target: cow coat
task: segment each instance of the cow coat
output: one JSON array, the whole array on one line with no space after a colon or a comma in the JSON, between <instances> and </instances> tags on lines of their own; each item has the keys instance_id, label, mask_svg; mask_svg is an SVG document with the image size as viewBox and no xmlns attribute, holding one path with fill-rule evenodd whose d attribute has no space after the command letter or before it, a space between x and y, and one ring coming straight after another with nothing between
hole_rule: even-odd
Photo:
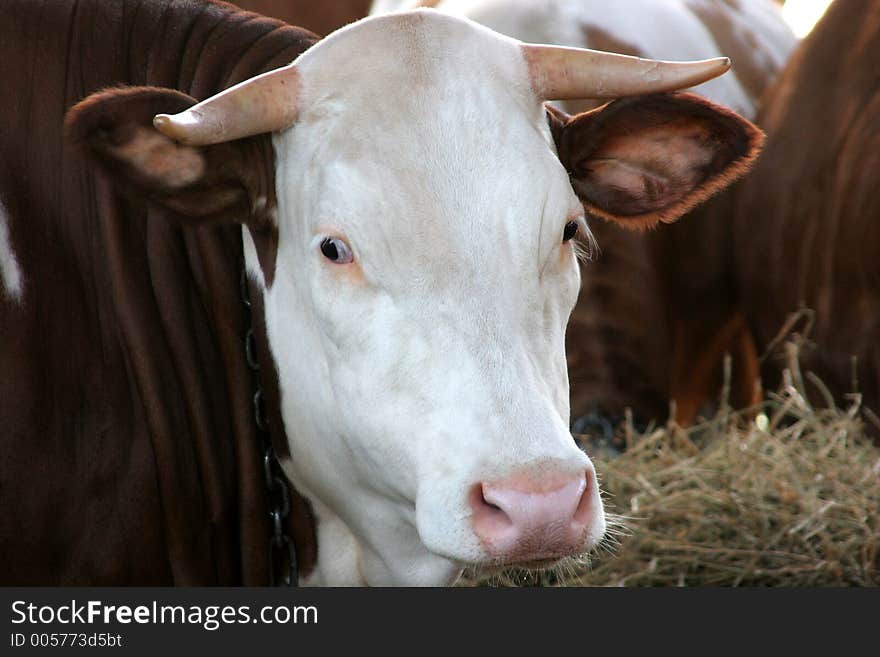
<instances>
[{"instance_id":1,"label":"cow coat","mask_svg":"<svg viewBox=\"0 0 880 657\"><path fill-rule=\"evenodd\" d=\"M282 20L290 24L299 26L312 31L319 35L324 36L343 26L367 15L371 0L334 0L330 2L323 0L239 0L236 4L244 9Z\"/></svg>"},{"instance_id":2,"label":"cow coat","mask_svg":"<svg viewBox=\"0 0 880 657\"><path fill-rule=\"evenodd\" d=\"M3 584L100 585L267 584L268 531L258 442L251 410L253 387L242 344L249 322L238 290L243 261L239 227L179 227L158 210L120 196L61 136L67 108L94 91L124 83L170 87L205 98L234 83L292 60L316 41L315 35L226 5L181 1L11 0L2 6L0 78L4 81L0 119L0 259L15 278L0 295L0 437L0 580ZM280 433L276 445L285 454L287 442ZM271 166L271 145L265 141L266 160ZM304 567L310 559L303 540Z\"/></svg>"},{"instance_id":3,"label":"cow coat","mask_svg":"<svg viewBox=\"0 0 880 657\"><path fill-rule=\"evenodd\" d=\"M735 192L735 273L742 307L761 353L773 346L763 361L762 373L769 388L779 386L783 369L792 365L781 345L789 333L799 333L808 339L800 354L802 371L815 373L842 408L851 405L847 393L860 392L865 406L876 414L880 408L880 235L877 222L880 210L876 181L880 168L880 75L875 56L880 44L880 3L876 0L833 2L767 95L759 119L768 131L768 147L753 175ZM811 402L824 406L826 393L804 375ZM792 324L786 323L803 309L810 311ZM876 421L868 425L876 433Z\"/></svg>"}]
</instances>

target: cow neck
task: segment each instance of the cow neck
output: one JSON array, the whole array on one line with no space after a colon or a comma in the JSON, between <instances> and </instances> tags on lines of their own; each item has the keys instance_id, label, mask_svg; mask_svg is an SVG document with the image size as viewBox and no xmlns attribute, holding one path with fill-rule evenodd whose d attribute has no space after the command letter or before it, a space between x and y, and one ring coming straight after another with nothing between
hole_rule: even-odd
<instances>
[{"instance_id":1,"label":"cow neck","mask_svg":"<svg viewBox=\"0 0 880 657\"><path fill-rule=\"evenodd\" d=\"M253 416L264 481L266 507L270 524L269 572L271 585L297 586L299 577L309 575L314 569L317 559L317 535L314 515L308 500L295 489L282 470L278 457L291 458L280 409L280 399L277 369L268 348L262 292L242 266L241 278L242 301L251 321L244 342L245 357L253 376Z\"/></svg>"}]
</instances>

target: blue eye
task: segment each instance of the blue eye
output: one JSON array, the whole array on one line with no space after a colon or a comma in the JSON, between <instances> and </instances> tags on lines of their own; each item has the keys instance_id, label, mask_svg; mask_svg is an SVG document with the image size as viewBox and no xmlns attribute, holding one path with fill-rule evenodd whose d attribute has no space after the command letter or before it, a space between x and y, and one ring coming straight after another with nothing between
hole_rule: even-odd
<instances>
[{"instance_id":1,"label":"blue eye","mask_svg":"<svg viewBox=\"0 0 880 657\"><path fill-rule=\"evenodd\" d=\"M563 234L563 242L569 241L577 235L579 228L578 221L569 221L565 226Z\"/></svg>"},{"instance_id":2,"label":"blue eye","mask_svg":"<svg viewBox=\"0 0 880 657\"><path fill-rule=\"evenodd\" d=\"M353 262L353 254L349 246L341 238L325 237L320 244L320 249L323 255L329 260L337 264L347 264Z\"/></svg>"}]
</instances>

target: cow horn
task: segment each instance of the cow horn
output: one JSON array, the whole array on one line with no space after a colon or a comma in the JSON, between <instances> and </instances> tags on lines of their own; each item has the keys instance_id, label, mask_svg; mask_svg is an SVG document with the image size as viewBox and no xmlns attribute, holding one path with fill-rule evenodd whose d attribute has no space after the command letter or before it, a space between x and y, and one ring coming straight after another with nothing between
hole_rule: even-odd
<instances>
[{"instance_id":1,"label":"cow horn","mask_svg":"<svg viewBox=\"0 0 880 657\"><path fill-rule=\"evenodd\" d=\"M166 136L188 145L207 145L225 142L258 134L282 130L292 125L296 120L298 112L297 103L300 85L299 74L294 65L290 64L249 79L207 99L182 112L173 115L161 114L154 116L153 125Z\"/></svg>"},{"instance_id":2,"label":"cow horn","mask_svg":"<svg viewBox=\"0 0 880 657\"><path fill-rule=\"evenodd\" d=\"M594 98L615 98L634 95L669 92L694 86L723 74L730 68L730 60L725 57L697 61L675 62L654 60L594 50L542 45L523 44L522 48L528 65L533 90L543 100L560 100Z\"/></svg>"}]
</instances>

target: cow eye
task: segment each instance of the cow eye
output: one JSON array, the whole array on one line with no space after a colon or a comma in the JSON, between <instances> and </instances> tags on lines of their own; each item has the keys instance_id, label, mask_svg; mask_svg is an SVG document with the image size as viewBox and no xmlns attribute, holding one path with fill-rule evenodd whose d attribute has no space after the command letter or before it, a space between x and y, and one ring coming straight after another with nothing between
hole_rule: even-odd
<instances>
[{"instance_id":1,"label":"cow eye","mask_svg":"<svg viewBox=\"0 0 880 657\"><path fill-rule=\"evenodd\" d=\"M578 231L579 226L577 221L569 221L565 226L563 236L563 242L566 242L574 238Z\"/></svg>"},{"instance_id":2,"label":"cow eye","mask_svg":"<svg viewBox=\"0 0 880 657\"><path fill-rule=\"evenodd\" d=\"M350 248L342 239L330 237L325 237L321 242L320 247L322 254L328 259L337 264L347 264L353 262L353 254Z\"/></svg>"}]
</instances>

